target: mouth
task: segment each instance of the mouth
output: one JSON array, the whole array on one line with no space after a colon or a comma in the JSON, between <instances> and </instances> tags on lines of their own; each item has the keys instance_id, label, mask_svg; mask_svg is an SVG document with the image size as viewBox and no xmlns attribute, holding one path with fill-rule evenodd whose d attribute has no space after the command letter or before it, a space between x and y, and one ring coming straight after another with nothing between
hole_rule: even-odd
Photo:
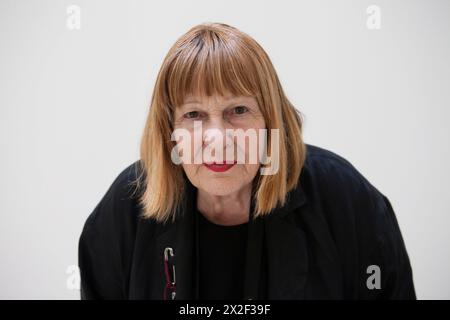
<instances>
[{"instance_id":1,"label":"mouth","mask_svg":"<svg viewBox=\"0 0 450 320\"><path fill-rule=\"evenodd\" d=\"M204 166L209 169L215 172L224 172L232 168L237 162L238 161L233 161L235 162L220 162L204 163Z\"/></svg>"}]
</instances>

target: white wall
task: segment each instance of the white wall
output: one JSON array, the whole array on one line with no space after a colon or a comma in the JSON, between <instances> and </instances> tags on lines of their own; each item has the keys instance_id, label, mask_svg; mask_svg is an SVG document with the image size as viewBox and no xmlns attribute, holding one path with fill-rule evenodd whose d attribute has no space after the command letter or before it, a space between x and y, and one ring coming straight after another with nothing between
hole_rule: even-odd
<instances>
[{"instance_id":1,"label":"white wall","mask_svg":"<svg viewBox=\"0 0 450 320\"><path fill-rule=\"evenodd\" d=\"M449 245L450 181L450 130L446 123L449 117L450 89L450 1L285 1L214 1L127 1L34 1L0 0L0 178L0 299L79 299L79 291L67 288L67 267L77 264L77 242L83 223L119 172L138 157L139 140L156 75L165 54L176 38L196 24L207 21L228 23L250 34L264 47L273 61L290 100L306 115L305 141L329 149L348 159L379 189L390 199L398 218L412 263L418 298L450 299L450 254ZM68 5L77 5L81 10L81 30L71 30L66 27ZM367 26L367 7L373 4L381 9L381 29L371 31Z\"/></svg>"}]
</instances>

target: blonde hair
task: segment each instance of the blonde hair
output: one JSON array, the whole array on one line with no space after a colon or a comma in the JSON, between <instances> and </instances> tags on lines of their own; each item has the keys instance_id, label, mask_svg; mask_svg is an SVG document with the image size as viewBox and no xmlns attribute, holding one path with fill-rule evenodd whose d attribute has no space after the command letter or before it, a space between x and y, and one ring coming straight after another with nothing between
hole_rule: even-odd
<instances>
[{"instance_id":1,"label":"blonde hair","mask_svg":"<svg viewBox=\"0 0 450 320\"><path fill-rule=\"evenodd\" d=\"M254 204L253 218L269 213L279 205L283 206L288 192L296 187L305 159L306 148L302 138L302 115L289 101L284 93L275 70L268 56L261 46L250 36L231 26L221 23L203 23L192 28L178 39L168 52L158 73L141 142L140 164L143 170L137 180L138 188L142 183L143 191L138 199L143 209L142 217L153 218L160 222L165 222L171 217L174 222L176 213L182 202L185 186L184 176L182 166L174 164L171 160L170 153L176 143L170 139L173 128L172 120L175 109L183 104L185 96L189 94L204 96L233 94L234 95L255 96L269 132L273 128L279 129L279 156L280 166L276 175L259 175L255 176L253 195ZM268 146L272 145L268 134Z\"/></svg>"}]
</instances>

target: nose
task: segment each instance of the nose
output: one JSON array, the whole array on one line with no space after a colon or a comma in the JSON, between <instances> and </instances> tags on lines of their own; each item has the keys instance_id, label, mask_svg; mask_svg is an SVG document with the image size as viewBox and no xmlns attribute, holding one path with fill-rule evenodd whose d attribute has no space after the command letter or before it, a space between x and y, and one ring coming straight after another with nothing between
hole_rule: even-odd
<instances>
[{"instance_id":1,"label":"nose","mask_svg":"<svg viewBox=\"0 0 450 320\"><path fill-rule=\"evenodd\" d=\"M209 162L213 162L234 161L234 141L232 132L232 128L222 119L215 118L208 121L204 128L203 135L203 157L204 161Z\"/></svg>"},{"instance_id":2,"label":"nose","mask_svg":"<svg viewBox=\"0 0 450 320\"><path fill-rule=\"evenodd\" d=\"M232 128L227 125L226 121L219 118L215 118L208 121L207 125L203 125L203 146L205 147L214 145L218 146L221 144L224 148L229 147L233 145L233 141L231 132Z\"/></svg>"}]
</instances>

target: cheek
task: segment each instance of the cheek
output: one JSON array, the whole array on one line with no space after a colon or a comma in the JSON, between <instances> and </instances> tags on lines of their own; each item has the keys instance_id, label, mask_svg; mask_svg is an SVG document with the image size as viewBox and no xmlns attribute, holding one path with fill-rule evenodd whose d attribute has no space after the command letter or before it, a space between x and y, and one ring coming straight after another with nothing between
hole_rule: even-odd
<instances>
[{"instance_id":1,"label":"cheek","mask_svg":"<svg viewBox=\"0 0 450 320\"><path fill-rule=\"evenodd\" d=\"M245 172L246 176L247 176L251 179L253 179L257 173L260 167L260 164L245 164Z\"/></svg>"},{"instance_id":2,"label":"cheek","mask_svg":"<svg viewBox=\"0 0 450 320\"><path fill-rule=\"evenodd\" d=\"M260 153L266 150L266 146L259 144L264 142L264 136L266 136L266 144L268 141L267 132L261 132L261 134L259 129L255 129L256 134L254 140L250 141L250 137L246 137L245 140L241 139L237 141L237 147L239 151L245 153L245 164L248 164L249 166L258 165L260 164Z\"/></svg>"},{"instance_id":3,"label":"cheek","mask_svg":"<svg viewBox=\"0 0 450 320\"><path fill-rule=\"evenodd\" d=\"M194 181L200 178L199 175L202 172L200 168L201 167L200 165L192 164L183 164L182 166L188 178L192 181Z\"/></svg>"},{"instance_id":4,"label":"cheek","mask_svg":"<svg viewBox=\"0 0 450 320\"><path fill-rule=\"evenodd\" d=\"M259 170L260 166L259 164L239 164L234 167L232 172L230 172L230 181L232 181L240 185L244 185L249 183L254 179L256 175Z\"/></svg>"}]
</instances>

